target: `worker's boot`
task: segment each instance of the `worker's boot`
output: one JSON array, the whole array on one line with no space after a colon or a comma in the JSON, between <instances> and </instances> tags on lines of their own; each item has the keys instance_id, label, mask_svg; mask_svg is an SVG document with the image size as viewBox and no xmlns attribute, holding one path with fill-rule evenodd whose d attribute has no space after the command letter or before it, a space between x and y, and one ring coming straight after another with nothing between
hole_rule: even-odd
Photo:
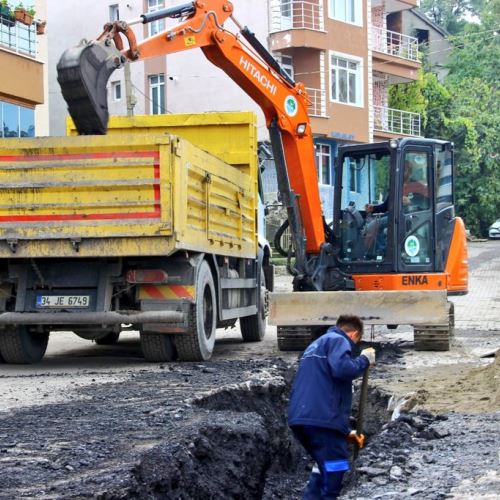
<instances>
[{"instance_id":1,"label":"worker's boot","mask_svg":"<svg viewBox=\"0 0 500 500\"><path fill-rule=\"evenodd\" d=\"M309 477L309 481L304 491L303 500L318 500L322 498L321 494L322 478L318 468L315 464Z\"/></svg>"}]
</instances>

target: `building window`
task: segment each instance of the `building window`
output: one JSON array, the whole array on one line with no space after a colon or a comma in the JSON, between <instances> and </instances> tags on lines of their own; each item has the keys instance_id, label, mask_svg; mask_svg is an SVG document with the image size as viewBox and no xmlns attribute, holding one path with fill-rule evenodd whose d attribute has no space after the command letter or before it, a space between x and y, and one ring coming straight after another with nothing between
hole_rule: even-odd
<instances>
[{"instance_id":1,"label":"building window","mask_svg":"<svg viewBox=\"0 0 500 500\"><path fill-rule=\"evenodd\" d=\"M157 75L149 75L150 99L150 114L162 114L166 113L165 108L165 91L164 74Z\"/></svg>"},{"instance_id":2,"label":"building window","mask_svg":"<svg viewBox=\"0 0 500 500\"><path fill-rule=\"evenodd\" d=\"M121 101L122 97L122 90L121 83L120 81L116 81L111 83L112 93L112 97L114 101Z\"/></svg>"},{"instance_id":3,"label":"building window","mask_svg":"<svg viewBox=\"0 0 500 500\"><path fill-rule=\"evenodd\" d=\"M281 4L280 7L281 11L281 15L282 17L291 18L292 16L292 1L290 0L281 0Z\"/></svg>"},{"instance_id":4,"label":"building window","mask_svg":"<svg viewBox=\"0 0 500 500\"><path fill-rule=\"evenodd\" d=\"M361 59L349 57L339 57L336 53L330 52L331 101L358 106L363 106L363 81Z\"/></svg>"},{"instance_id":5,"label":"building window","mask_svg":"<svg viewBox=\"0 0 500 500\"><path fill-rule=\"evenodd\" d=\"M288 55L278 54L277 53L276 58L280 65L286 72L290 77L293 81L294 77L293 58Z\"/></svg>"},{"instance_id":6,"label":"building window","mask_svg":"<svg viewBox=\"0 0 500 500\"><path fill-rule=\"evenodd\" d=\"M330 145L326 144L317 143L315 146L316 150L316 164L317 168L318 178L320 184L331 185L331 149Z\"/></svg>"},{"instance_id":7,"label":"building window","mask_svg":"<svg viewBox=\"0 0 500 500\"><path fill-rule=\"evenodd\" d=\"M149 35L152 36L157 34L165 30L165 19L160 20L149 23ZM148 0L148 12L154 12L164 8L165 4L164 0Z\"/></svg>"},{"instance_id":8,"label":"building window","mask_svg":"<svg viewBox=\"0 0 500 500\"><path fill-rule=\"evenodd\" d=\"M120 19L119 12L119 4L109 5L109 11L110 21L113 22L117 21Z\"/></svg>"},{"instance_id":9,"label":"building window","mask_svg":"<svg viewBox=\"0 0 500 500\"><path fill-rule=\"evenodd\" d=\"M362 26L362 4L361 0L329 0L329 17L344 22L356 24Z\"/></svg>"},{"instance_id":10,"label":"building window","mask_svg":"<svg viewBox=\"0 0 500 500\"><path fill-rule=\"evenodd\" d=\"M34 137L35 133L35 129L34 110L32 109L0 101L0 122L2 126L0 129L0 137L10 138L27 137Z\"/></svg>"}]
</instances>

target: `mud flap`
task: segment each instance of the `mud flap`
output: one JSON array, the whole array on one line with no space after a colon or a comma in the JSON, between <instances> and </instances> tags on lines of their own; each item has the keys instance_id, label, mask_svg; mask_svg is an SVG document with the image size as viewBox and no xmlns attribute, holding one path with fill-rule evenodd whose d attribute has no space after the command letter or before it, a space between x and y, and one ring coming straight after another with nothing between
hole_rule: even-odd
<instances>
[{"instance_id":1,"label":"mud flap","mask_svg":"<svg viewBox=\"0 0 500 500\"><path fill-rule=\"evenodd\" d=\"M77 47L68 49L62 55L57 66L58 80L65 100L68 106L68 111L74 122L79 135L106 135L109 115L107 100L107 83L112 72L122 65L122 56L113 44L108 46L105 42L88 42L84 41Z\"/></svg>"}]
</instances>

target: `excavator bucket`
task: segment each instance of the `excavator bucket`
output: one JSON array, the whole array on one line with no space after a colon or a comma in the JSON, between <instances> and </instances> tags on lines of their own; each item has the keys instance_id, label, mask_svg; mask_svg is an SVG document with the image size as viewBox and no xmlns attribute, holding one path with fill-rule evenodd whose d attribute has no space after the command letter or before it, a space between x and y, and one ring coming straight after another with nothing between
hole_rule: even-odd
<instances>
[{"instance_id":1,"label":"excavator bucket","mask_svg":"<svg viewBox=\"0 0 500 500\"><path fill-rule=\"evenodd\" d=\"M63 95L68 107L68 111L73 120L79 135L106 135L107 127L109 117L107 99L107 82L113 71L122 65L122 56L113 44L109 45L105 42L88 42L84 41L79 46L66 50L62 55L57 66L58 79Z\"/></svg>"}]
</instances>

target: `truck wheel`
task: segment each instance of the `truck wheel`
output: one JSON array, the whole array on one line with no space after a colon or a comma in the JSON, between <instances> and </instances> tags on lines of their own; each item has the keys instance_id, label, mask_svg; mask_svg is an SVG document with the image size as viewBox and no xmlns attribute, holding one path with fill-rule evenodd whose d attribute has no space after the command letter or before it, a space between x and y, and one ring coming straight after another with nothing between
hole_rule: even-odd
<instances>
[{"instance_id":1,"label":"truck wheel","mask_svg":"<svg viewBox=\"0 0 500 500\"><path fill-rule=\"evenodd\" d=\"M265 277L262 269L261 272L258 308L257 314L240 318L240 328L242 337L244 342L257 342L262 340L265 336L266 324L266 320L268 309L268 304Z\"/></svg>"},{"instance_id":2,"label":"truck wheel","mask_svg":"<svg viewBox=\"0 0 500 500\"><path fill-rule=\"evenodd\" d=\"M32 332L25 326L17 326L0 333L0 354L6 363L21 364L30 364L38 362L43 358L47 348L49 336L49 332L41 333L36 333Z\"/></svg>"},{"instance_id":3,"label":"truck wheel","mask_svg":"<svg viewBox=\"0 0 500 500\"><path fill-rule=\"evenodd\" d=\"M176 356L175 346L170 335L166 334L145 332L140 331L140 339L141 347L145 360L149 362L164 362L173 361Z\"/></svg>"},{"instance_id":4,"label":"truck wheel","mask_svg":"<svg viewBox=\"0 0 500 500\"><path fill-rule=\"evenodd\" d=\"M95 339L95 343L99 345L113 345L117 343L119 339L120 335L120 333L111 332L109 333L103 337L102 337Z\"/></svg>"},{"instance_id":5,"label":"truck wheel","mask_svg":"<svg viewBox=\"0 0 500 500\"><path fill-rule=\"evenodd\" d=\"M176 335L174 341L180 361L205 361L211 358L215 342L217 311L217 306L214 282L210 268L207 262L203 261L199 268L196 283L196 300L188 315L188 330L186 334L182 334Z\"/></svg>"}]
</instances>

